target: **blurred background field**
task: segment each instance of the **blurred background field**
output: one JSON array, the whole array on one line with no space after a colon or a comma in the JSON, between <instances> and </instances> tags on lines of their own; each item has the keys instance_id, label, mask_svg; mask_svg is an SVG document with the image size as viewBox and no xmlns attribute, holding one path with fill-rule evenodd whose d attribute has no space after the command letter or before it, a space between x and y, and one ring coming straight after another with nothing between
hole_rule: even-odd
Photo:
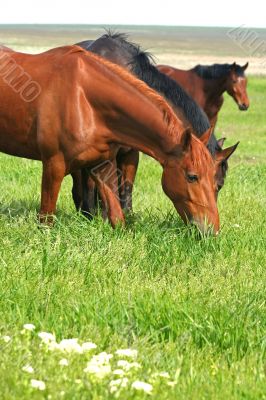
<instances>
[{"instance_id":1,"label":"blurred background field","mask_svg":"<svg viewBox=\"0 0 266 400\"><path fill-rule=\"evenodd\" d=\"M125 32L129 34L129 38L143 47L155 55L157 63L164 63L186 69L190 68L199 63L206 64L233 62L245 63L248 58L250 64L249 69L249 73L254 74L266 74L266 29L258 29L252 30L253 38L257 37L257 40L253 43L253 47L248 44L252 40L247 41L246 46L241 46L230 37L230 28L192 27L124 26L74 25L0 25L0 43L13 48L18 51L33 53L44 51L50 48L62 45L73 44L79 41L87 39L95 39L104 33L104 29L112 29L112 31ZM255 50L260 45L261 50Z\"/></svg>"}]
</instances>

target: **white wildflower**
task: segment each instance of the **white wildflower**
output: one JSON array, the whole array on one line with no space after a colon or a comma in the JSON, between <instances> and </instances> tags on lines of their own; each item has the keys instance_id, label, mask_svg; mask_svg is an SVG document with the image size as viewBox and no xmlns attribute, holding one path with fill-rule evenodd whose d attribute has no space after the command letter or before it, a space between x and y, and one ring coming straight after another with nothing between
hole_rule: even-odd
<instances>
[{"instance_id":1,"label":"white wildflower","mask_svg":"<svg viewBox=\"0 0 266 400\"><path fill-rule=\"evenodd\" d=\"M151 394L153 387L151 384L141 381L136 381L134 382L133 382L131 387L136 390L141 391L143 391L149 394Z\"/></svg>"},{"instance_id":2,"label":"white wildflower","mask_svg":"<svg viewBox=\"0 0 266 400\"><path fill-rule=\"evenodd\" d=\"M99 378L102 378L111 373L111 367L109 363L110 359L114 356L105 352L104 352L98 354L93 356L91 360L87 363L87 367L83 371L94 375Z\"/></svg>"},{"instance_id":3,"label":"white wildflower","mask_svg":"<svg viewBox=\"0 0 266 400\"><path fill-rule=\"evenodd\" d=\"M28 364L22 367L22 369L23 372L26 372L31 374L34 373L34 370L32 366Z\"/></svg>"},{"instance_id":4,"label":"white wildflower","mask_svg":"<svg viewBox=\"0 0 266 400\"><path fill-rule=\"evenodd\" d=\"M6 335L2 337L2 339L5 343L9 343L7 342L11 341L11 337L7 335Z\"/></svg>"},{"instance_id":5,"label":"white wildflower","mask_svg":"<svg viewBox=\"0 0 266 400\"><path fill-rule=\"evenodd\" d=\"M135 359L137 358L137 354L138 354L137 350L129 349L119 349L114 353L117 355L121 357L127 357Z\"/></svg>"},{"instance_id":6,"label":"white wildflower","mask_svg":"<svg viewBox=\"0 0 266 400\"><path fill-rule=\"evenodd\" d=\"M68 360L65 358L64 358L60 360L59 363L60 366L68 366L69 364Z\"/></svg>"},{"instance_id":7,"label":"white wildflower","mask_svg":"<svg viewBox=\"0 0 266 400\"><path fill-rule=\"evenodd\" d=\"M30 323L26 324L24 324L23 327L24 330L33 331L35 329L35 325Z\"/></svg>"},{"instance_id":8,"label":"white wildflower","mask_svg":"<svg viewBox=\"0 0 266 400\"><path fill-rule=\"evenodd\" d=\"M31 386L34 388L38 389L42 391L45 390L46 387L45 382L44 382L40 380L31 379Z\"/></svg>"},{"instance_id":9,"label":"white wildflower","mask_svg":"<svg viewBox=\"0 0 266 400\"><path fill-rule=\"evenodd\" d=\"M118 379L110 381L109 385L110 389L111 394L112 393L116 392L119 388L123 388L127 386L129 381L128 378L120 378L122 379Z\"/></svg>"},{"instance_id":10,"label":"white wildflower","mask_svg":"<svg viewBox=\"0 0 266 400\"><path fill-rule=\"evenodd\" d=\"M83 352L81 345L78 343L78 339L74 338L72 339L63 339L58 345L58 349L62 351L68 352L68 353L72 352L81 353Z\"/></svg>"},{"instance_id":11,"label":"white wildflower","mask_svg":"<svg viewBox=\"0 0 266 400\"><path fill-rule=\"evenodd\" d=\"M38 336L42 341L43 342L46 344L50 344L51 342L55 342L56 340L55 336L51 333L47 332L40 332L39 331Z\"/></svg>"},{"instance_id":12,"label":"white wildflower","mask_svg":"<svg viewBox=\"0 0 266 400\"><path fill-rule=\"evenodd\" d=\"M122 368L126 371L128 371L133 368L138 369L142 366L139 363L135 362L133 362L131 363L126 360L120 360L117 362L117 366Z\"/></svg>"},{"instance_id":13,"label":"white wildflower","mask_svg":"<svg viewBox=\"0 0 266 400\"><path fill-rule=\"evenodd\" d=\"M51 342L47 343L47 346L50 351L60 350L59 344L55 341L49 341Z\"/></svg>"},{"instance_id":14,"label":"white wildflower","mask_svg":"<svg viewBox=\"0 0 266 400\"><path fill-rule=\"evenodd\" d=\"M101 365L93 364L88 363L86 369L85 367L84 372L94 375L98 378L103 378L111 373L111 366L109 365Z\"/></svg>"},{"instance_id":15,"label":"white wildflower","mask_svg":"<svg viewBox=\"0 0 266 400\"><path fill-rule=\"evenodd\" d=\"M113 375L116 375L121 376L125 375L125 371L122 369L117 369L113 371Z\"/></svg>"},{"instance_id":16,"label":"white wildflower","mask_svg":"<svg viewBox=\"0 0 266 400\"><path fill-rule=\"evenodd\" d=\"M82 346L81 344L82 349L84 352L89 351L93 349L97 348L97 345L91 342L84 342L83 344L82 342Z\"/></svg>"},{"instance_id":17,"label":"white wildflower","mask_svg":"<svg viewBox=\"0 0 266 400\"><path fill-rule=\"evenodd\" d=\"M101 352L101 353L94 355L91 360L91 363L98 364L104 365L102 364L108 364L109 362L113 357L113 355L105 352Z\"/></svg>"},{"instance_id":18,"label":"white wildflower","mask_svg":"<svg viewBox=\"0 0 266 400\"><path fill-rule=\"evenodd\" d=\"M114 386L116 385L112 386L110 384L110 393L116 393L114 392L118 391L118 386Z\"/></svg>"},{"instance_id":19,"label":"white wildflower","mask_svg":"<svg viewBox=\"0 0 266 400\"><path fill-rule=\"evenodd\" d=\"M176 386L177 382L175 381L168 381L167 384L168 386L172 387Z\"/></svg>"}]
</instances>

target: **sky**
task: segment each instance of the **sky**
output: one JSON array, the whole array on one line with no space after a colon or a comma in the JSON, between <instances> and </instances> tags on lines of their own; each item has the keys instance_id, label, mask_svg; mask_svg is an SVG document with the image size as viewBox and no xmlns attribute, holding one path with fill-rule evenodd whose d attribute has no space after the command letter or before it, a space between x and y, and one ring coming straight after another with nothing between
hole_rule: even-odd
<instances>
[{"instance_id":1,"label":"sky","mask_svg":"<svg viewBox=\"0 0 266 400\"><path fill-rule=\"evenodd\" d=\"M0 19L0 24L24 23L45 24L49 23L58 24L109 24L113 25L117 24L130 25L163 25L186 26L229 26L266 27L265 8L265 0L252 0L252 2L246 2L242 0L149 0L135 0L131 1L123 0L77 0L73 1L67 0L45 0L41 1L37 0L2 0Z\"/></svg>"}]
</instances>

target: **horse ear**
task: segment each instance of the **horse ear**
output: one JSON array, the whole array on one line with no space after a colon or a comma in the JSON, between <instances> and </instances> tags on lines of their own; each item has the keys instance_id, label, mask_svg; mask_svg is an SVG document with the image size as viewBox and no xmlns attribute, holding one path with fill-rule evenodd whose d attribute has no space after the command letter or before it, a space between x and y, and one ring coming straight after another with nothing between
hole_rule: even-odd
<instances>
[{"instance_id":1,"label":"horse ear","mask_svg":"<svg viewBox=\"0 0 266 400\"><path fill-rule=\"evenodd\" d=\"M234 152L238 146L238 144L241 142L237 142L236 144L232 146L217 152L216 153L215 157L215 161L218 162L224 161L229 159L229 158Z\"/></svg>"},{"instance_id":2,"label":"horse ear","mask_svg":"<svg viewBox=\"0 0 266 400\"><path fill-rule=\"evenodd\" d=\"M244 71L247 69L247 68L249 64L249 62L248 62L240 68Z\"/></svg>"},{"instance_id":3,"label":"horse ear","mask_svg":"<svg viewBox=\"0 0 266 400\"><path fill-rule=\"evenodd\" d=\"M218 146L222 149L223 146L226 139L225 136L224 138L218 139L217 142Z\"/></svg>"},{"instance_id":4,"label":"horse ear","mask_svg":"<svg viewBox=\"0 0 266 400\"><path fill-rule=\"evenodd\" d=\"M214 126L210 126L210 128L204 133L203 134L199 139L201 140L201 142L207 146L207 145L212 134L214 128L212 127Z\"/></svg>"},{"instance_id":5,"label":"horse ear","mask_svg":"<svg viewBox=\"0 0 266 400\"><path fill-rule=\"evenodd\" d=\"M235 61L231 66L231 71L235 71L237 65Z\"/></svg>"},{"instance_id":6,"label":"horse ear","mask_svg":"<svg viewBox=\"0 0 266 400\"><path fill-rule=\"evenodd\" d=\"M188 151L192 138L192 133L190 128L187 128L183 133L181 140L181 147L183 152L184 152Z\"/></svg>"}]
</instances>

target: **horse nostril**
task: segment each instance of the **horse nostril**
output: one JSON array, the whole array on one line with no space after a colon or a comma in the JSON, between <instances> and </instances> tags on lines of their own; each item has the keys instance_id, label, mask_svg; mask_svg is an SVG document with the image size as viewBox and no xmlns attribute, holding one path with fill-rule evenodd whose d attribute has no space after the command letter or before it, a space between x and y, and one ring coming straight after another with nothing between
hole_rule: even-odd
<instances>
[{"instance_id":1,"label":"horse nostril","mask_svg":"<svg viewBox=\"0 0 266 400\"><path fill-rule=\"evenodd\" d=\"M247 110L248 109L248 105L247 105L244 103L243 103L239 105L239 109L242 110Z\"/></svg>"}]
</instances>

